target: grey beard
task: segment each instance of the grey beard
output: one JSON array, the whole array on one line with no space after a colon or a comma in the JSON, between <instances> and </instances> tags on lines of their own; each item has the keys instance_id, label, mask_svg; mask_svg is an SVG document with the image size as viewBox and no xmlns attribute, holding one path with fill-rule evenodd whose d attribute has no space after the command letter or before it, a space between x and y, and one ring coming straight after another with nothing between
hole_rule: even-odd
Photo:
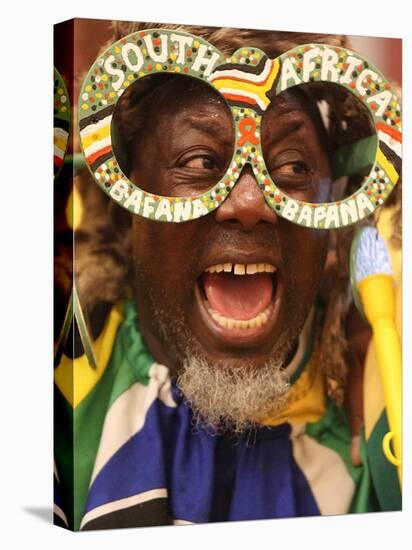
<instances>
[{"instance_id":1,"label":"grey beard","mask_svg":"<svg viewBox=\"0 0 412 550\"><path fill-rule=\"evenodd\" d=\"M184 360L183 367L178 373L177 384L194 414L195 421L205 428L220 431L230 431L237 435L253 429L266 418L275 413L285 404L289 387L288 379L282 367L285 353L281 357L273 357L269 359L261 366L257 366L246 360L241 366L232 367L223 360L217 365L210 364L206 358L198 356L189 356Z\"/></svg>"}]
</instances>

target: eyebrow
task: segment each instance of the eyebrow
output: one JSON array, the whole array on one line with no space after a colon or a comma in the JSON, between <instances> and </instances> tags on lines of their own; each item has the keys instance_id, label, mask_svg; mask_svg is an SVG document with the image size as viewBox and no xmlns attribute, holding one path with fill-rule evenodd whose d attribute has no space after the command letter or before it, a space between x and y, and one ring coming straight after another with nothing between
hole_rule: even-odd
<instances>
[{"instance_id":1,"label":"eyebrow","mask_svg":"<svg viewBox=\"0 0 412 550\"><path fill-rule=\"evenodd\" d=\"M306 125L307 121L302 118L299 113L299 115L284 123L281 128L281 130L277 123L272 134L270 130L270 137L269 142L264 146L269 148L283 139L296 132ZM280 115L279 119L283 117L286 115Z\"/></svg>"},{"instance_id":2,"label":"eyebrow","mask_svg":"<svg viewBox=\"0 0 412 550\"><path fill-rule=\"evenodd\" d=\"M232 140L229 136L227 140L223 138L223 131L226 126L225 124L222 124L221 120L212 120L210 115L202 116L203 115L197 116L189 115L182 121L182 126L187 125L192 128L202 133L219 140L222 143L229 146L234 146L235 134L233 126L231 128Z\"/></svg>"}]
</instances>

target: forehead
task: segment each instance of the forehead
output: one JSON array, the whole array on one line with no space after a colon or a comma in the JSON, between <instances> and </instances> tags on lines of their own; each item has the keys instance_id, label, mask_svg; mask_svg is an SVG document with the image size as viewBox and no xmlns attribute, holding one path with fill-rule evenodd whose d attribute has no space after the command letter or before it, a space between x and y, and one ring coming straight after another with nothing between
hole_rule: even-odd
<instances>
[{"instance_id":1,"label":"forehead","mask_svg":"<svg viewBox=\"0 0 412 550\"><path fill-rule=\"evenodd\" d=\"M174 76L166 79L161 83L153 86L151 90L146 94L144 108L150 116L151 121L157 117L179 120L188 122L193 117L203 123L212 122L218 126L231 120L230 108L220 93L207 83L190 77L180 76ZM269 121L277 117L291 113L300 118L313 121L317 128L321 119L315 101L309 96L297 88L293 88L273 97L264 115ZM133 101L138 108L139 99Z\"/></svg>"}]
</instances>

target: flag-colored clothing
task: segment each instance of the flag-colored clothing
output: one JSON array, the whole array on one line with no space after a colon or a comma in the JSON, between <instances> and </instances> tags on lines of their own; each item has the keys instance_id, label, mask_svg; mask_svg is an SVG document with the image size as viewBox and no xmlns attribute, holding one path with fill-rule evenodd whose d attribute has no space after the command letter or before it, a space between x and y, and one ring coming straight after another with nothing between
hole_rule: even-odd
<instances>
[{"instance_id":1,"label":"flag-colored clothing","mask_svg":"<svg viewBox=\"0 0 412 550\"><path fill-rule=\"evenodd\" d=\"M59 520L75 530L306 516L401 509L400 493L395 468L383 458L379 467L387 486L383 493L376 488L376 480L371 477L368 448L372 437L383 437L386 420L384 410L367 441L363 438L361 449L363 465L356 467L350 461L351 434L345 413L326 397L322 372L317 367L317 354L314 344L318 321L314 313L303 330L297 351L288 369L292 383L288 402L284 410L254 430L236 439L229 434L214 433L196 424L193 415L166 366L157 364L150 355L138 330L137 314L133 302L126 302L112 310L94 347L98 365L97 369L91 369L84 356L71 361L65 356L56 370L55 422L56 442L56 493L58 500L56 511ZM377 428L383 433L376 435Z\"/></svg>"}]
</instances>

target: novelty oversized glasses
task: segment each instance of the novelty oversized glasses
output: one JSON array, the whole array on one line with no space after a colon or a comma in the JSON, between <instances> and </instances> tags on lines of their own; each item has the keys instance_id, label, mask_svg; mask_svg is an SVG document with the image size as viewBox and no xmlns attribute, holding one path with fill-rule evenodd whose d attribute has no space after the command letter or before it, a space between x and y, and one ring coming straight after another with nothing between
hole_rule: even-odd
<instances>
[{"instance_id":1,"label":"novelty oversized glasses","mask_svg":"<svg viewBox=\"0 0 412 550\"><path fill-rule=\"evenodd\" d=\"M96 182L116 202L133 213L157 221L178 223L199 218L218 208L227 198L236 184L243 169L249 165L268 205L277 215L305 227L332 229L349 225L373 213L387 198L399 179L401 160L401 130L400 107L394 91L381 73L359 55L344 48L319 44L301 45L272 60L258 48L242 47L228 59L211 44L191 34L163 29L154 29L134 33L118 41L97 58L83 83L79 100L79 122L81 143L86 161ZM209 175L200 186L193 184L191 196L181 196L178 190L170 191L166 197L153 191L150 181L135 181L125 169L116 145L119 140L115 124L116 110L123 94L129 86L144 85L150 75L182 75L199 81L224 104L231 118L233 128L233 147L222 171L215 170L206 156L187 161L185 166L197 167L199 162ZM298 181L303 186L310 186L312 169L304 164L299 156L283 163L295 180L285 183L284 170L274 170L267 159L261 131L269 107L285 91L326 82L347 90L363 107L374 130L374 136L361 139L353 147L340 149L334 160L355 164L367 172L354 192L340 201L328 202L323 193L314 203L301 200L293 187L293 181ZM357 173L353 166L351 174Z\"/></svg>"}]
</instances>

